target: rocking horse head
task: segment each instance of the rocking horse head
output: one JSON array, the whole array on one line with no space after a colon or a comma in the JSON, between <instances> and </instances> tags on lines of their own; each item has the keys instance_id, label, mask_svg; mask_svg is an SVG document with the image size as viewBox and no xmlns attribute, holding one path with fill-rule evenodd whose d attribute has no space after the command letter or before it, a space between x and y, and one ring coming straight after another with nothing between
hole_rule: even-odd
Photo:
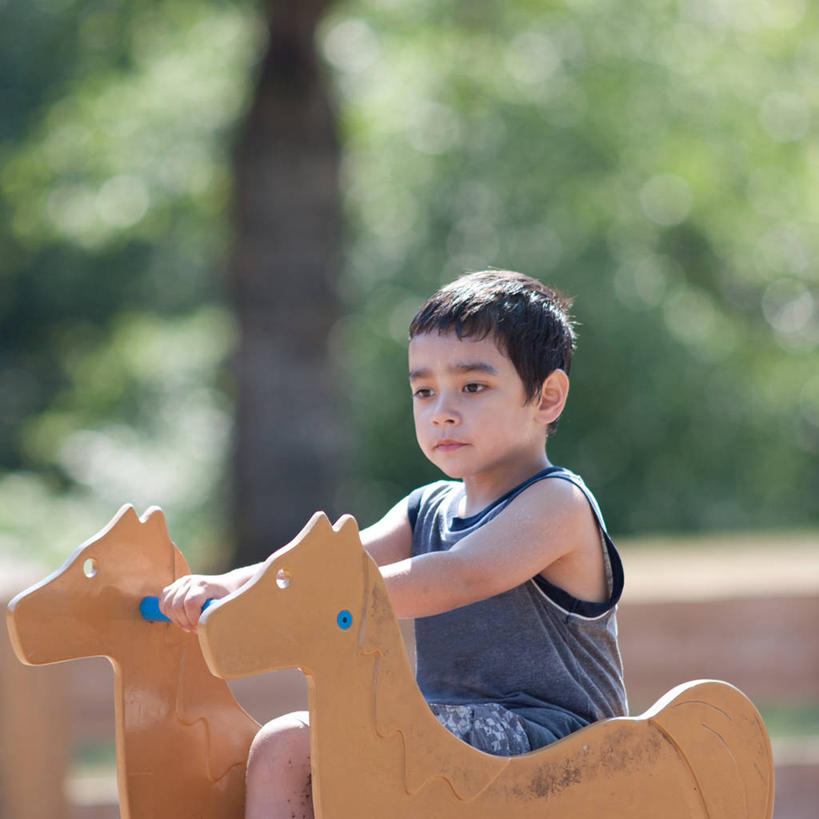
<instances>
[{"instance_id":1,"label":"rocking horse head","mask_svg":"<svg viewBox=\"0 0 819 819\"><path fill-rule=\"evenodd\" d=\"M361 545L356 521L346 514L333 527L324 513L317 512L293 541L270 557L252 580L240 589L207 609L199 622L199 635L203 653L212 673L227 679L283 668L297 667L310 674L341 662L344 656L353 657L361 652L364 627L372 611L373 575L379 572ZM367 628L369 635L373 626L371 621Z\"/></svg>"},{"instance_id":2,"label":"rocking horse head","mask_svg":"<svg viewBox=\"0 0 819 819\"><path fill-rule=\"evenodd\" d=\"M114 658L124 645L131 648L150 634L150 626L138 614L139 600L188 571L184 559L170 540L162 510L152 506L140 519L131 505L125 505L105 528L75 550L62 567L44 580L19 594L10 602L7 612L9 631L16 654L26 664L37 665L84 657L105 655Z\"/></svg>"}]
</instances>

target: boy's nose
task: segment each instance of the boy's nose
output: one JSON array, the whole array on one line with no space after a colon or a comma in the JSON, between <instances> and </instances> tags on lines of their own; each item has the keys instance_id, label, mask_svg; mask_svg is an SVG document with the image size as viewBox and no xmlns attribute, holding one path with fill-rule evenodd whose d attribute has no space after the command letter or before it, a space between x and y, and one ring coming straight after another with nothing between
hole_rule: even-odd
<instances>
[{"instance_id":1,"label":"boy's nose","mask_svg":"<svg viewBox=\"0 0 819 819\"><path fill-rule=\"evenodd\" d=\"M459 423L460 417L458 412L453 408L449 402L441 401L435 407L432 417L432 422L436 425L455 424Z\"/></svg>"}]
</instances>

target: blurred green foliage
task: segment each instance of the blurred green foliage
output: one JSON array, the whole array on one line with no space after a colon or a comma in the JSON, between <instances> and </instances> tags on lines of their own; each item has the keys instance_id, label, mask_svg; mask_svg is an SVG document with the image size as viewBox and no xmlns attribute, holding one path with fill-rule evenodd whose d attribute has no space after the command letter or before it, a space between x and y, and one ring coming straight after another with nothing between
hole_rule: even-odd
<instances>
[{"instance_id":1,"label":"blurred green foliage","mask_svg":"<svg viewBox=\"0 0 819 819\"><path fill-rule=\"evenodd\" d=\"M231 412L223 363L232 346L232 321L224 304L224 266L229 235L230 139L248 101L249 79L262 44L256 11L248 4L199 0L119 0L101 5L77 0L37 0L0 7L0 518L0 547L13 554L36 553L52 562L104 524L123 502L133 502L141 513L150 503L161 503L169 516L171 532L203 561L213 558L225 535L223 494Z\"/></svg>"},{"instance_id":2,"label":"blurred green foliage","mask_svg":"<svg viewBox=\"0 0 819 819\"><path fill-rule=\"evenodd\" d=\"M584 0L432 3L425 0L348 0L336 4L317 41L336 86L343 139L346 250L340 297L347 317L334 330L344 390L359 431L357 474L342 500L365 524L415 485L438 477L414 446L405 363L407 321L424 296L465 270L504 266L536 275L574 297L580 335L570 402L549 456L582 473L603 502L611 529L622 532L806 525L819 518L819 269L818 12L807 0L660 0L648 6ZM0 549L63 554L126 501L163 504L175 536L196 564L213 560L227 537L223 496L231 414L226 361L234 332L222 292L230 228L230 146L248 102L264 29L258 8L241 0L115 0L102 6L78 0L35 0L0 6Z\"/></svg>"},{"instance_id":3,"label":"blurred green foliage","mask_svg":"<svg viewBox=\"0 0 819 819\"><path fill-rule=\"evenodd\" d=\"M327 22L321 46L337 74L345 131L348 246L344 293L352 315L338 333L351 363L346 379L363 440L361 473L370 479L363 503L375 511L417 483L436 477L414 450L405 385L405 324L424 295L465 270L504 266L535 274L574 297L581 332L569 406L550 448L551 459L580 471L599 495L614 531L687 530L793 525L817 520L819 433L819 145L816 120L819 49L817 10L803 0L735 2L656 2L648 6L600 2L427 3L374 0L348 4Z\"/></svg>"}]
</instances>

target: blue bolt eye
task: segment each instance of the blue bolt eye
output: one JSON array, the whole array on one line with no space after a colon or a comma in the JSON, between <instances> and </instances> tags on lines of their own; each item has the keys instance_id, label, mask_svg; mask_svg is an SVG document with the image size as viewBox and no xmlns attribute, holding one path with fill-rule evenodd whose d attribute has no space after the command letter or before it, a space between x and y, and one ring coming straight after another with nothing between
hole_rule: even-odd
<instances>
[{"instance_id":1,"label":"blue bolt eye","mask_svg":"<svg viewBox=\"0 0 819 819\"><path fill-rule=\"evenodd\" d=\"M343 610L338 613L337 618L337 624L339 628L343 630L347 630L351 627L352 623L352 617L351 613L347 610Z\"/></svg>"}]
</instances>

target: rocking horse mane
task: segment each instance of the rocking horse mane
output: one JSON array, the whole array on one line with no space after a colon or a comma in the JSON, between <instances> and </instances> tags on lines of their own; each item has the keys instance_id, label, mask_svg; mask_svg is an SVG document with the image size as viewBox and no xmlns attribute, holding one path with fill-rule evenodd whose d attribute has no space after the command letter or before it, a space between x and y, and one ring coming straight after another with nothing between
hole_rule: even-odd
<instances>
[{"instance_id":1,"label":"rocking horse mane","mask_svg":"<svg viewBox=\"0 0 819 819\"><path fill-rule=\"evenodd\" d=\"M396 734L401 738L404 754L404 785L408 793L414 794L432 780L439 779L446 781L460 800L472 800L493 782L510 763L508 758L493 756L477 751L448 732L433 715L417 686L383 578L374 561L363 552L366 604L359 638L361 656L374 658L375 663L372 689L374 729L379 738L386 739ZM428 738L431 733L438 733L443 742L436 745L444 753L431 753Z\"/></svg>"},{"instance_id":2,"label":"rocking horse mane","mask_svg":"<svg viewBox=\"0 0 819 819\"><path fill-rule=\"evenodd\" d=\"M202 703L203 697L207 699L207 691L202 691L202 675L192 667L204 665L204 661L195 644L187 643L180 652L178 692L175 707L176 720L188 731L204 732L206 751L206 770L208 779L216 783L237 766L244 768L244 759L237 756L235 746L238 736L235 730L239 716L234 712L219 711L216 717L210 716ZM236 711L240 711L247 723L254 725L253 734L258 727L254 720L236 703ZM214 677L207 687L214 688L224 686L224 682Z\"/></svg>"}]
</instances>

